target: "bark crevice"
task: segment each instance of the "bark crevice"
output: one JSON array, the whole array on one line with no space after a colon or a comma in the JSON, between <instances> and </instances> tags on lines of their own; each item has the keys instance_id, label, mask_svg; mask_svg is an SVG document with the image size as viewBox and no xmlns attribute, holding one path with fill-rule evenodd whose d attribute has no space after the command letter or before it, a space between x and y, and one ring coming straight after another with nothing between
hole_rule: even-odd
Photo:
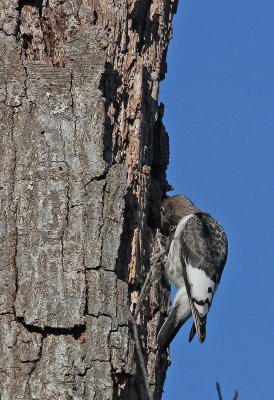
<instances>
[{"instance_id":1,"label":"bark crevice","mask_svg":"<svg viewBox=\"0 0 274 400\"><path fill-rule=\"evenodd\" d=\"M76 326L71 328L53 327L48 326L40 327L33 325L27 324L22 317L17 317L16 319L18 323L22 324L22 325L28 332L33 333L37 333L41 334L44 338L48 336L48 335L63 336L67 336L65 335L72 336L77 341L86 330L86 325Z\"/></svg>"}]
</instances>

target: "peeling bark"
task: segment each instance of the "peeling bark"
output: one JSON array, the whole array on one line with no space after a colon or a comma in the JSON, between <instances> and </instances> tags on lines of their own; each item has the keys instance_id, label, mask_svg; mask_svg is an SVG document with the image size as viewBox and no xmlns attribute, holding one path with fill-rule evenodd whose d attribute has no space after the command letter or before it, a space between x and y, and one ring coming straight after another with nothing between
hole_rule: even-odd
<instances>
[{"instance_id":1,"label":"peeling bark","mask_svg":"<svg viewBox=\"0 0 274 400\"><path fill-rule=\"evenodd\" d=\"M146 399L147 395L135 350L134 338L128 316L128 310L134 311L145 276L150 268L151 245L158 226L160 203L169 187L165 173L168 162L168 138L162 123L163 106L158 104L159 83L166 71L165 57L171 33L171 22L178 0L106 1L98 0L0 0L0 169L1 173L0 190L0 393L2 400L25 399ZM167 359L157 354L156 334L169 305L169 288L160 270L155 276L137 322L152 391L155 399L160 399L167 366Z\"/></svg>"}]
</instances>

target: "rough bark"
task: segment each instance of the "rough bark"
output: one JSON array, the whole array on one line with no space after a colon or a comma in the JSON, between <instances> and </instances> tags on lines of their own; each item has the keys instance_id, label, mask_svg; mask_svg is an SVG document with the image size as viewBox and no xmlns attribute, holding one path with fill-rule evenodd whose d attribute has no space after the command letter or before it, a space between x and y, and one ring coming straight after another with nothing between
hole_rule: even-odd
<instances>
[{"instance_id":1,"label":"rough bark","mask_svg":"<svg viewBox=\"0 0 274 400\"><path fill-rule=\"evenodd\" d=\"M1 176L0 187L0 392L2 400L27 399L147 399L147 394L135 350L134 338L128 316L128 310L134 311L144 279L150 268L151 244L157 228L160 203L168 187L165 174L168 161L168 139L161 121L164 108L157 103L160 79L165 75L165 56L171 33L171 21L177 5L177 0L67 0L0 0L0 128L1 132L0 165ZM168 305L168 288L159 270L145 299L137 322L150 382L155 399L160 399L167 365L166 358L156 354L156 333Z\"/></svg>"}]
</instances>

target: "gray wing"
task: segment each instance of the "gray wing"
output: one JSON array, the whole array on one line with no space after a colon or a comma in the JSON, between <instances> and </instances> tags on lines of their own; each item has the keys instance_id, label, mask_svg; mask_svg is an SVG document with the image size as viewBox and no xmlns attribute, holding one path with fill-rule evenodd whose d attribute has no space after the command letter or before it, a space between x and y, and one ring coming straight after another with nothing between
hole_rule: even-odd
<instances>
[{"instance_id":1,"label":"gray wing","mask_svg":"<svg viewBox=\"0 0 274 400\"><path fill-rule=\"evenodd\" d=\"M181 259L184 278L194 320L194 324L191 330L189 339L191 341L197 331L200 341L203 342L206 335L206 318L212 302L213 296L216 290L222 274L227 258L227 239L224 231L220 224L208 214L203 212L199 212L189 219L180 237L181 251Z\"/></svg>"},{"instance_id":2,"label":"gray wing","mask_svg":"<svg viewBox=\"0 0 274 400\"><path fill-rule=\"evenodd\" d=\"M191 310L185 286L182 286L178 291L174 300L174 304L170 314L160 330L157 338L158 346L162 349L168 346L172 341L181 327L188 319L191 315Z\"/></svg>"}]
</instances>

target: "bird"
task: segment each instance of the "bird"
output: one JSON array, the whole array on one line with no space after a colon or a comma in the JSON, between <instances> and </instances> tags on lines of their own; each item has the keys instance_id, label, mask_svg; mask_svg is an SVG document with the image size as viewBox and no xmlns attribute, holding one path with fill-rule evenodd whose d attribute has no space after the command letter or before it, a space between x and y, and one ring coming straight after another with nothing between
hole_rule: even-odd
<instances>
[{"instance_id":1,"label":"bird","mask_svg":"<svg viewBox=\"0 0 274 400\"><path fill-rule=\"evenodd\" d=\"M169 315L158 333L157 339L159 348L164 349L168 347L181 327L192 315L193 321L189 336L189 342L191 342L196 333L200 342L204 342L206 335L206 329L207 315L210 309L214 295L218 286L227 260L228 248L228 242L226 234L221 224L208 213L196 207L192 201L185 195L174 195L164 200L161 207L161 234L168 238L166 272L170 284L175 284L178 289Z\"/></svg>"}]
</instances>

